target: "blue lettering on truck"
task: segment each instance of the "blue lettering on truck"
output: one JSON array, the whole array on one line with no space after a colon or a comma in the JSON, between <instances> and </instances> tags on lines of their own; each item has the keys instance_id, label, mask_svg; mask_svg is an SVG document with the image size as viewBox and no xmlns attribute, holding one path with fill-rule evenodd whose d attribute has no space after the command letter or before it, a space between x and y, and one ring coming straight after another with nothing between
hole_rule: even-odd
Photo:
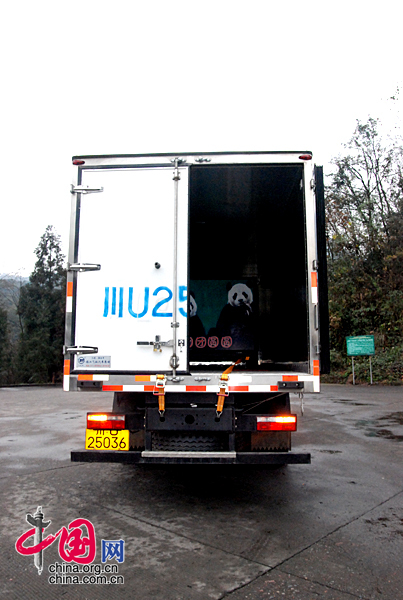
<instances>
[{"instance_id":1,"label":"blue lettering on truck","mask_svg":"<svg viewBox=\"0 0 403 600\"><path fill-rule=\"evenodd\" d=\"M173 291L168 287L164 286L160 286L153 291L151 295L156 301L151 309L150 302L150 287L144 287L144 294L141 294L142 300L139 312L134 312L133 305L134 288L130 287L126 289L123 287L105 287L103 317L113 316L117 316L122 319L125 313L137 319L145 317L151 311L151 317L167 317L172 318L172 312L167 311L167 304L173 299ZM187 303L187 286L179 286L178 295L178 303ZM179 307L180 316L187 317L187 308Z\"/></svg>"},{"instance_id":2,"label":"blue lettering on truck","mask_svg":"<svg viewBox=\"0 0 403 600\"><path fill-rule=\"evenodd\" d=\"M148 312L149 296L149 288L145 286L144 299L144 309L139 313L135 313L132 308L133 304L133 287L129 287L129 295L128 310L130 315L136 318L140 318L144 316ZM123 304L123 288L119 288L122 292L122 306Z\"/></svg>"}]
</instances>

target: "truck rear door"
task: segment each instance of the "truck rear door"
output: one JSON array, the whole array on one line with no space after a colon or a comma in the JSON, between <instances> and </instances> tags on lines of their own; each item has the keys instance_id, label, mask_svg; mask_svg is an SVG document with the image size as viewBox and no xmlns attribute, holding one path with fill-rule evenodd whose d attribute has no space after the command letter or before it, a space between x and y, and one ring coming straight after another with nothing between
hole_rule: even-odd
<instances>
[{"instance_id":1,"label":"truck rear door","mask_svg":"<svg viewBox=\"0 0 403 600\"><path fill-rule=\"evenodd\" d=\"M163 373L172 370L173 363L180 371L186 371L188 366L187 345L187 284L188 208L188 169L168 165L110 168L99 166L81 169L76 194L75 256L72 336L75 372Z\"/></svg>"}]
</instances>

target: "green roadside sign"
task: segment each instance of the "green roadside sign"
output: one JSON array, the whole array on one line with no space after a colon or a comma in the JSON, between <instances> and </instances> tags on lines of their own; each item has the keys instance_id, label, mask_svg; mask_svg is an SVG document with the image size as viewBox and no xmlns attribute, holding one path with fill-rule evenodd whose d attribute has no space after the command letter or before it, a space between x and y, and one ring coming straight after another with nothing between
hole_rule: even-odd
<instances>
[{"instance_id":1,"label":"green roadside sign","mask_svg":"<svg viewBox=\"0 0 403 600\"><path fill-rule=\"evenodd\" d=\"M347 349L347 355L352 357L361 356L368 356L375 355L375 344L373 335L364 335L362 336L352 336L346 337Z\"/></svg>"}]
</instances>

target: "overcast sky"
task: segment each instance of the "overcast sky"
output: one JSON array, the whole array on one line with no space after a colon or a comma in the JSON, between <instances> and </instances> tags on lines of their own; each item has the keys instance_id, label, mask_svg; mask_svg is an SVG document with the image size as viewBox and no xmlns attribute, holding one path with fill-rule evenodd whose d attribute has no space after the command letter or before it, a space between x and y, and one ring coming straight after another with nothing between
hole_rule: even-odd
<instances>
[{"instance_id":1,"label":"overcast sky","mask_svg":"<svg viewBox=\"0 0 403 600\"><path fill-rule=\"evenodd\" d=\"M353 0L335 2L278 0L128 1L81 0L77 1L19 0L2 4L0 19L1 79L1 196L0 273L20 272L27 276L34 268L36 246L49 223L62 236L63 252L67 252L70 201L71 155L90 154L229 151L234 150L313 150L315 162L326 166L353 134L357 118L380 117L387 130L397 126L402 102L389 100L403 80L400 7L396 0L377 2Z\"/></svg>"}]
</instances>

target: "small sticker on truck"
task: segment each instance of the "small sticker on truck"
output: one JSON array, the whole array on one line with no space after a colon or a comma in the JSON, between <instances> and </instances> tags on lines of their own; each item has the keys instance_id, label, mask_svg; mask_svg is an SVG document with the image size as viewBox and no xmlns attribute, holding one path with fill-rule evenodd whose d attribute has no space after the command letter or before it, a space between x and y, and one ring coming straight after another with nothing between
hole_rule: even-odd
<instances>
[{"instance_id":1,"label":"small sticker on truck","mask_svg":"<svg viewBox=\"0 0 403 600\"><path fill-rule=\"evenodd\" d=\"M111 368L111 356L91 355L82 355L77 357L76 361L76 368L82 369L83 368L92 368L90 369L99 368Z\"/></svg>"}]
</instances>

